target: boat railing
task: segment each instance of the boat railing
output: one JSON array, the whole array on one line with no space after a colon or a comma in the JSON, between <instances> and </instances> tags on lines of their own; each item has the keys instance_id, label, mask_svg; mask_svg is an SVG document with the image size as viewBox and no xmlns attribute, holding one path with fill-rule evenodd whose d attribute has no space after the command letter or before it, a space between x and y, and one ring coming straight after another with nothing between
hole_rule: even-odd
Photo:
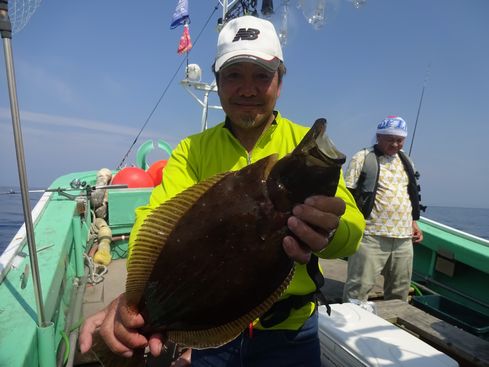
<instances>
[{"instance_id":1,"label":"boat railing","mask_svg":"<svg viewBox=\"0 0 489 367\"><path fill-rule=\"evenodd\" d=\"M463 231L449 226L428 218L421 216L421 221L431 226L452 234L459 237L475 242L483 246L489 247L489 240L483 238Z\"/></svg>"},{"instance_id":2,"label":"boat railing","mask_svg":"<svg viewBox=\"0 0 489 367\"><path fill-rule=\"evenodd\" d=\"M0 284L1 284L11 267L15 265L15 261L18 256L22 257L22 250L26 242L27 237L25 224L24 223L17 232L0 257ZM35 226L42 215L42 214L53 193L51 192L45 192L41 197L35 206L32 211L32 220Z\"/></svg>"}]
</instances>

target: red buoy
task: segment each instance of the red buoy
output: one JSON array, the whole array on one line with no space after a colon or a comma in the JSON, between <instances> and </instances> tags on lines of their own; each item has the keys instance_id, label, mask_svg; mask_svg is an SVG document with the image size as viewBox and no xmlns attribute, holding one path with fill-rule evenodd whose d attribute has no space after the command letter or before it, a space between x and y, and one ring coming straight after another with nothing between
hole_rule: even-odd
<instances>
[{"instance_id":1,"label":"red buoy","mask_svg":"<svg viewBox=\"0 0 489 367\"><path fill-rule=\"evenodd\" d=\"M116 174L113 178L111 184L127 184L129 188L153 187L154 183L152 178L147 172L140 168L136 167L125 167Z\"/></svg>"},{"instance_id":2,"label":"red buoy","mask_svg":"<svg viewBox=\"0 0 489 367\"><path fill-rule=\"evenodd\" d=\"M163 171L167 163L167 160L159 160L151 165L147 170L146 172L151 176L153 180L154 186L161 184L162 179L163 175Z\"/></svg>"}]
</instances>

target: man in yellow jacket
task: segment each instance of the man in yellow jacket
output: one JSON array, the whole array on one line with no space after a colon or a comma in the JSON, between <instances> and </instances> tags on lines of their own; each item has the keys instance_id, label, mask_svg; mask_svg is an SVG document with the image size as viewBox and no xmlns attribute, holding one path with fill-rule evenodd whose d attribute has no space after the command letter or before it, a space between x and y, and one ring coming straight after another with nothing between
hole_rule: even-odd
<instances>
[{"instance_id":1,"label":"man in yellow jacket","mask_svg":"<svg viewBox=\"0 0 489 367\"><path fill-rule=\"evenodd\" d=\"M291 152L303 138L309 128L292 123L274 110L276 101L280 94L285 69L280 42L271 22L251 16L246 16L230 20L220 32L214 69L221 103L226 115L225 121L203 132L186 138L175 149L166 167L162 184L154 189L149 205L138 209L130 243L130 256L134 238L145 218L157 206L187 188L218 173L240 169L273 153L278 154L280 158ZM295 260L295 275L281 299L267 316L254 322L255 331L252 338L245 332L231 342L219 348L191 351L192 366L320 366L317 311L313 296L318 289L317 276L322 277L316 255L325 258L335 258L349 256L357 250L365 224L363 217L359 211L341 176L335 197L315 196L307 198L304 203L295 207L287 225L301 243L291 236L283 238L283 247L288 256ZM123 294L106 309L86 320L80 335L80 348L83 353L91 347L93 331L100 326L100 333L111 350L125 356L131 356L134 348L149 345L152 355L159 355L164 341L160 335L154 335L147 339L136 331L145 323L141 316L128 313Z\"/></svg>"}]
</instances>

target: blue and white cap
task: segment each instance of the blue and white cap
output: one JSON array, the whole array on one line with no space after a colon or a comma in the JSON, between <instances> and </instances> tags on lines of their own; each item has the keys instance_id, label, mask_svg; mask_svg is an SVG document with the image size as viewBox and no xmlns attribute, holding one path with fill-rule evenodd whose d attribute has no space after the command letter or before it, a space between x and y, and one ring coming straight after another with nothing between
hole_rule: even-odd
<instances>
[{"instance_id":1,"label":"blue and white cap","mask_svg":"<svg viewBox=\"0 0 489 367\"><path fill-rule=\"evenodd\" d=\"M407 129L407 125L405 121L401 117L397 116L389 116L386 118L377 125L376 133L383 135L391 135L403 137L406 137L408 132Z\"/></svg>"}]
</instances>

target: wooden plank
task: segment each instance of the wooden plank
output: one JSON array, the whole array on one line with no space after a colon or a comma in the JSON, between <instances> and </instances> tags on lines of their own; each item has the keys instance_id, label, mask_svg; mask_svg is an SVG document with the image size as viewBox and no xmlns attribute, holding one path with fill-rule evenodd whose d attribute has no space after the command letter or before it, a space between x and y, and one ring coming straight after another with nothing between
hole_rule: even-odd
<instances>
[{"instance_id":1,"label":"wooden plank","mask_svg":"<svg viewBox=\"0 0 489 367\"><path fill-rule=\"evenodd\" d=\"M410 331L429 344L450 356L459 362L460 366L489 366L489 342L478 337L452 325L429 314L407 303L400 300L391 300L387 301L379 301L375 302L378 315Z\"/></svg>"},{"instance_id":2,"label":"wooden plank","mask_svg":"<svg viewBox=\"0 0 489 367\"><path fill-rule=\"evenodd\" d=\"M396 323L399 316L403 314L409 313L408 307L413 307L409 303L398 300L390 300L386 301L382 300L377 300L375 303L377 314L389 322Z\"/></svg>"}]
</instances>

